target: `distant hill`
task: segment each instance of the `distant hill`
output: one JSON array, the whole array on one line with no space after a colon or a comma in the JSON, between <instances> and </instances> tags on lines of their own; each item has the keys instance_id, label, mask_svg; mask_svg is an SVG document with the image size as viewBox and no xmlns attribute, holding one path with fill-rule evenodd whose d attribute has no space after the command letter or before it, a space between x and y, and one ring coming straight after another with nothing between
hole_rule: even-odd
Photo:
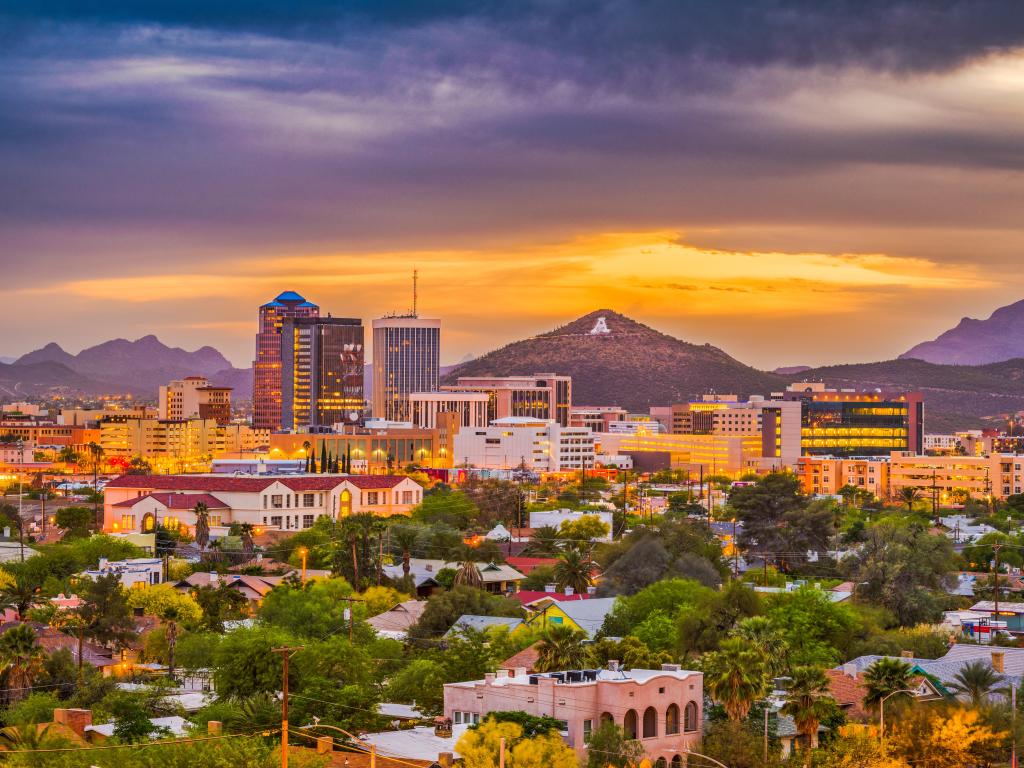
<instances>
[{"instance_id":1,"label":"distant hill","mask_svg":"<svg viewBox=\"0 0 1024 768\"><path fill-rule=\"evenodd\" d=\"M1002 415L1024 410L1024 359L1016 359L980 366L942 365L915 359L897 359L883 362L829 366L810 369L789 377L793 380L819 380L837 388L917 390L924 394L926 431L945 432L957 429L996 425Z\"/></svg>"},{"instance_id":2,"label":"distant hill","mask_svg":"<svg viewBox=\"0 0 1024 768\"><path fill-rule=\"evenodd\" d=\"M988 319L981 320L964 317L956 327L943 333L934 340L918 344L900 356L901 360L913 358L935 363L970 365L979 365L1024 357L1024 300L996 310Z\"/></svg>"},{"instance_id":3,"label":"distant hill","mask_svg":"<svg viewBox=\"0 0 1024 768\"><path fill-rule=\"evenodd\" d=\"M618 405L631 410L645 410L653 405L665 405L681 401L711 390L745 395L767 393L784 385L784 377L757 370L738 361L714 346L694 344L674 338L611 310L595 311L550 332L512 343L473 360L461 364L443 378L443 383L453 383L460 376L501 375L520 375L546 372L571 375L573 379L573 402L584 405Z\"/></svg>"},{"instance_id":4,"label":"distant hill","mask_svg":"<svg viewBox=\"0 0 1024 768\"><path fill-rule=\"evenodd\" d=\"M251 370L233 368L228 360L217 350L209 346L191 351L165 345L155 335L148 335L134 341L115 339L94 346L72 355L54 342L19 358L0 372L1 392L13 389L22 395L71 394L129 393L140 397L155 398L159 386L173 379L191 375L206 375L214 384L235 387L235 398L243 399L251 396Z\"/></svg>"}]
</instances>

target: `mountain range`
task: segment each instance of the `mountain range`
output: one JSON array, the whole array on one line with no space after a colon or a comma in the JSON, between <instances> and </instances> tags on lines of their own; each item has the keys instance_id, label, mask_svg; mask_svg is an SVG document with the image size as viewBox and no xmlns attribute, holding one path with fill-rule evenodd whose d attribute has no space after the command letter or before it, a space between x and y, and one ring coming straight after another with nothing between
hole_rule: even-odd
<instances>
[{"instance_id":1,"label":"mountain range","mask_svg":"<svg viewBox=\"0 0 1024 768\"><path fill-rule=\"evenodd\" d=\"M213 384L235 387L236 397L247 398L251 396L251 370L233 368L230 363L219 351L207 345L193 352L165 345L156 336L148 335L134 341L115 339L85 349L73 355L54 342L28 353L9 363L0 363L0 397L14 398L63 394L80 395L96 395L106 393L127 393L137 397L155 398L159 386L173 379L191 375L206 375Z\"/></svg>"},{"instance_id":2,"label":"mountain range","mask_svg":"<svg viewBox=\"0 0 1024 768\"><path fill-rule=\"evenodd\" d=\"M794 366L767 372L748 366L716 347L682 341L607 308L595 311L551 331L516 342L442 370L442 383L453 383L458 376L531 374L549 372L573 376L574 402L583 405L618 405L634 411L685 400L703 393L767 394L797 380L821 380L835 388L919 390L925 394L927 430L937 432L996 424L1007 415L1024 409L1024 301L998 310L987 320L965 320L933 341L917 345L897 359L879 362L818 367ZM208 345L192 352L168 346L151 335L132 341L117 338L72 355L53 342L0 367L0 399L34 396L122 393L153 399L160 384L189 375L206 375L215 384L234 387L236 400L251 398L252 370L233 368L220 352ZM369 397L373 369L368 365L364 377Z\"/></svg>"},{"instance_id":3,"label":"mountain range","mask_svg":"<svg viewBox=\"0 0 1024 768\"><path fill-rule=\"evenodd\" d=\"M935 363L966 365L980 365L1024 357L1024 300L995 310L988 319L982 320L964 317L957 326L943 333L934 340L920 343L901 355L901 359L913 358Z\"/></svg>"}]
</instances>

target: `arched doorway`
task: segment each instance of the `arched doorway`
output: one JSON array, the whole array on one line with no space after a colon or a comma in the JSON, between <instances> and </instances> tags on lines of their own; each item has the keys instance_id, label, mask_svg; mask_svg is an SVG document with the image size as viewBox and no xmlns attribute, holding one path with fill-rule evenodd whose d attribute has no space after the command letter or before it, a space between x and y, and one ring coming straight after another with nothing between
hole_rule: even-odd
<instances>
[{"instance_id":1,"label":"arched doorway","mask_svg":"<svg viewBox=\"0 0 1024 768\"><path fill-rule=\"evenodd\" d=\"M680 725L680 711L678 705L673 703L669 705L666 711L665 724L665 735L674 735L679 733Z\"/></svg>"},{"instance_id":2,"label":"arched doorway","mask_svg":"<svg viewBox=\"0 0 1024 768\"><path fill-rule=\"evenodd\" d=\"M698 716L697 702L691 701L686 704L684 711L684 721L683 726L685 732L693 732L699 729L697 720Z\"/></svg>"},{"instance_id":3,"label":"arched doorway","mask_svg":"<svg viewBox=\"0 0 1024 768\"><path fill-rule=\"evenodd\" d=\"M603 712L600 717L601 723L614 723L614 718L612 714L608 712Z\"/></svg>"},{"instance_id":4,"label":"arched doorway","mask_svg":"<svg viewBox=\"0 0 1024 768\"><path fill-rule=\"evenodd\" d=\"M340 506L339 517L349 517L352 513L352 493L346 489L340 493Z\"/></svg>"},{"instance_id":5,"label":"arched doorway","mask_svg":"<svg viewBox=\"0 0 1024 768\"><path fill-rule=\"evenodd\" d=\"M636 739L638 736L638 716L635 710L630 709L625 714L623 722L623 731L626 738L631 739Z\"/></svg>"},{"instance_id":6,"label":"arched doorway","mask_svg":"<svg viewBox=\"0 0 1024 768\"><path fill-rule=\"evenodd\" d=\"M682 762L682 757L677 754L671 760L671 768L682 768L683 763Z\"/></svg>"},{"instance_id":7,"label":"arched doorway","mask_svg":"<svg viewBox=\"0 0 1024 768\"><path fill-rule=\"evenodd\" d=\"M155 515L152 513L147 513L142 520L141 530L145 533L152 532L155 528Z\"/></svg>"},{"instance_id":8,"label":"arched doorway","mask_svg":"<svg viewBox=\"0 0 1024 768\"><path fill-rule=\"evenodd\" d=\"M654 764L654 768L667 768L667 763L664 757L658 757Z\"/></svg>"},{"instance_id":9,"label":"arched doorway","mask_svg":"<svg viewBox=\"0 0 1024 768\"><path fill-rule=\"evenodd\" d=\"M643 738L653 738L657 736L657 723L658 719L657 710L653 707L649 707L644 711L643 722Z\"/></svg>"}]
</instances>

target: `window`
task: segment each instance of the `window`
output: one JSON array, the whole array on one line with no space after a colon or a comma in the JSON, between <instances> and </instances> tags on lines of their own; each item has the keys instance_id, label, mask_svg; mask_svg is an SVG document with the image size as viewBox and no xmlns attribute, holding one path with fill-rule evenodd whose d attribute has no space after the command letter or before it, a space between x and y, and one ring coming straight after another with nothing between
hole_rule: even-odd
<instances>
[{"instance_id":1,"label":"window","mask_svg":"<svg viewBox=\"0 0 1024 768\"><path fill-rule=\"evenodd\" d=\"M286 506L287 508L291 508L291 498L292 498L291 494L288 494L285 498L286 502Z\"/></svg>"},{"instance_id":2,"label":"window","mask_svg":"<svg viewBox=\"0 0 1024 768\"><path fill-rule=\"evenodd\" d=\"M402 491L402 504L410 504L414 503L414 491Z\"/></svg>"},{"instance_id":3,"label":"window","mask_svg":"<svg viewBox=\"0 0 1024 768\"><path fill-rule=\"evenodd\" d=\"M274 526L280 528L282 524L282 516L271 516L270 521L271 526Z\"/></svg>"},{"instance_id":4,"label":"window","mask_svg":"<svg viewBox=\"0 0 1024 768\"><path fill-rule=\"evenodd\" d=\"M164 518L163 526L169 530L177 530L180 524L179 518L172 516L168 516Z\"/></svg>"},{"instance_id":5,"label":"window","mask_svg":"<svg viewBox=\"0 0 1024 768\"><path fill-rule=\"evenodd\" d=\"M462 715L461 711L453 711L453 724L458 725L462 723Z\"/></svg>"},{"instance_id":6,"label":"window","mask_svg":"<svg viewBox=\"0 0 1024 768\"><path fill-rule=\"evenodd\" d=\"M638 735L638 717L635 710L630 709L626 712L623 723L623 729L625 737L629 739L636 739Z\"/></svg>"},{"instance_id":7,"label":"window","mask_svg":"<svg viewBox=\"0 0 1024 768\"><path fill-rule=\"evenodd\" d=\"M678 705L672 703L668 708L666 712L665 725L665 735L674 735L679 733L680 721L680 713Z\"/></svg>"},{"instance_id":8,"label":"window","mask_svg":"<svg viewBox=\"0 0 1024 768\"><path fill-rule=\"evenodd\" d=\"M314 498L315 498L313 493L307 493L303 495L303 507L314 507Z\"/></svg>"},{"instance_id":9,"label":"window","mask_svg":"<svg viewBox=\"0 0 1024 768\"><path fill-rule=\"evenodd\" d=\"M583 721L583 737L584 743L588 743L590 739L593 729L593 719L587 719Z\"/></svg>"},{"instance_id":10,"label":"window","mask_svg":"<svg viewBox=\"0 0 1024 768\"><path fill-rule=\"evenodd\" d=\"M698 728L698 712L696 702L691 701L686 704L684 711L684 721L683 726L684 732L695 732Z\"/></svg>"},{"instance_id":11,"label":"window","mask_svg":"<svg viewBox=\"0 0 1024 768\"><path fill-rule=\"evenodd\" d=\"M121 528L125 530L131 529L134 530L135 526L135 516L131 514L124 514L121 518Z\"/></svg>"},{"instance_id":12,"label":"window","mask_svg":"<svg viewBox=\"0 0 1024 768\"><path fill-rule=\"evenodd\" d=\"M268 505L268 500L266 495L265 494L262 498L263 502L263 508L266 509Z\"/></svg>"},{"instance_id":13,"label":"window","mask_svg":"<svg viewBox=\"0 0 1024 768\"><path fill-rule=\"evenodd\" d=\"M271 506L275 509L279 509L283 508L284 504L283 496L279 494L271 495Z\"/></svg>"},{"instance_id":14,"label":"window","mask_svg":"<svg viewBox=\"0 0 1024 768\"><path fill-rule=\"evenodd\" d=\"M643 738L652 738L657 736L657 722L658 718L656 709L653 707L649 707L644 711L643 722Z\"/></svg>"},{"instance_id":15,"label":"window","mask_svg":"<svg viewBox=\"0 0 1024 768\"><path fill-rule=\"evenodd\" d=\"M558 725L557 727L560 733L568 733L569 726L567 720L557 720Z\"/></svg>"},{"instance_id":16,"label":"window","mask_svg":"<svg viewBox=\"0 0 1024 768\"><path fill-rule=\"evenodd\" d=\"M303 528L309 528L313 526L314 522L314 514L306 514L302 516Z\"/></svg>"},{"instance_id":17,"label":"window","mask_svg":"<svg viewBox=\"0 0 1024 768\"><path fill-rule=\"evenodd\" d=\"M472 713L472 722L474 725L479 724L480 720L480 714L476 713Z\"/></svg>"},{"instance_id":18,"label":"window","mask_svg":"<svg viewBox=\"0 0 1024 768\"><path fill-rule=\"evenodd\" d=\"M222 524L222 515L209 515L208 519L210 527L220 527Z\"/></svg>"},{"instance_id":19,"label":"window","mask_svg":"<svg viewBox=\"0 0 1024 768\"><path fill-rule=\"evenodd\" d=\"M378 505L378 492L369 492L367 495L367 505Z\"/></svg>"}]
</instances>

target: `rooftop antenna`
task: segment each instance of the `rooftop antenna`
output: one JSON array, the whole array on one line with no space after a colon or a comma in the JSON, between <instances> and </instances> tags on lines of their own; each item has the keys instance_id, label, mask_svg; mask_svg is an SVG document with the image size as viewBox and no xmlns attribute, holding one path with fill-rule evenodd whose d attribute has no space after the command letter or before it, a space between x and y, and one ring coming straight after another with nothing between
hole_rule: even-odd
<instances>
[{"instance_id":1,"label":"rooftop antenna","mask_svg":"<svg viewBox=\"0 0 1024 768\"><path fill-rule=\"evenodd\" d=\"M413 296L412 317L418 317L417 312L417 304L418 296L417 292L418 274L418 270L414 267L413 276Z\"/></svg>"}]
</instances>

